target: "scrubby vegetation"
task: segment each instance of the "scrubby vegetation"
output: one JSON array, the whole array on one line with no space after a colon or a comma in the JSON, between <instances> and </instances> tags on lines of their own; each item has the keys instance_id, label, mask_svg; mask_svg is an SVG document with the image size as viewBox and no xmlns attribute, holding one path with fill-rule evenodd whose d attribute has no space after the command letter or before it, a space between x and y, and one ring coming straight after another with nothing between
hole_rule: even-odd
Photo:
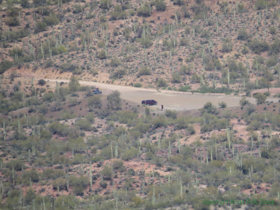
<instances>
[{"instance_id":1,"label":"scrubby vegetation","mask_svg":"<svg viewBox=\"0 0 280 210\"><path fill-rule=\"evenodd\" d=\"M279 103L269 102L272 96L279 98L278 90L280 83L279 54L280 50L279 23L280 6L278 1L271 0L237 1L222 1L216 2L201 0L189 1L173 0L131 1L91 0L73 1L69 0L53 1L40 0L0 1L0 160L0 209L165 209L170 208L204 210L211 209L202 200L243 200L246 205L234 204L232 208L255 209L279 209L280 147L279 129L280 125ZM180 94L201 94L210 93L214 94L243 95L238 107L231 108L229 99L215 105L209 101L201 109L190 111L161 110L123 100L119 91L114 91L104 95L93 95L93 88L81 84L79 80L84 80L145 88L156 88L159 92L164 89L180 91ZM247 204L247 200L269 200L273 205ZM69 83L48 81L54 79L68 79ZM222 204L214 207L229 208L230 204Z\"/></svg>"}]
</instances>

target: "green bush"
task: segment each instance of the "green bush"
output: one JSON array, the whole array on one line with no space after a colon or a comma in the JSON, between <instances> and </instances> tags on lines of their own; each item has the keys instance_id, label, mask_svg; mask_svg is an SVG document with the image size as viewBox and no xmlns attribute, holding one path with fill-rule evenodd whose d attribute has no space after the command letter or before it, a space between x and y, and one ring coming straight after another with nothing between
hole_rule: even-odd
<instances>
[{"instance_id":1,"label":"green bush","mask_svg":"<svg viewBox=\"0 0 280 210\"><path fill-rule=\"evenodd\" d=\"M191 89L191 87L187 85L185 86L183 86L178 89L179 91L186 92Z\"/></svg>"},{"instance_id":2,"label":"green bush","mask_svg":"<svg viewBox=\"0 0 280 210\"><path fill-rule=\"evenodd\" d=\"M133 147L131 148L124 151L126 152L122 153L122 159L126 161L127 161L133 158L137 157L138 151L135 147Z\"/></svg>"},{"instance_id":3,"label":"green bush","mask_svg":"<svg viewBox=\"0 0 280 210\"><path fill-rule=\"evenodd\" d=\"M37 171L33 169L33 170L28 171L24 171L22 174L22 182L26 184L27 185L31 184L30 183L30 178L32 182L39 182L40 178L39 179L39 175Z\"/></svg>"},{"instance_id":4,"label":"green bush","mask_svg":"<svg viewBox=\"0 0 280 210\"><path fill-rule=\"evenodd\" d=\"M106 57L106 52L103 50L99 52L97 56L97 58L102 59L100 60L105 59L106 59L107 55Z\"/></svg>"},{"instance_id":5,"label":"green bush","mask_svg":"<svg viewBox=\"0 0 280 210\"><path fill-rule=\"evenodd\" d=\"M222 45L222 52L223 52L227 53L232 51L232 47L233 45L230 38L229 37L224 39L223 38Z\"/></svg>"},{"instance_id":6,"label":"green bush","mask_svg":"<svg viewBox=\"0 0 280 210\"><path fill-rule=\"evenodd\" d=\"M7 60L3 60L0 64L0 74L3 74L6 70L10 69L13 65L13 63L11 61Z\"/></svg>"},{"instance_id":7,"label":"green bush","mask_svg":"<svg viewBox=\"0 0 280 210\"><path fill-rule=\"evenodd\" d=\"M150 69L146 66L142 68L138 71L137 77L140 77L144 75L151 75L151 73Z\"/></svg>"},{"instance_id":8,"label":"green bush","mask_svg":"<svg viewBox=\"0 0 280 210\"><path fill-rule=\"evenodd\" d=\"M105 166L101 172L102 175L104 180L111 180L112 178L113 173L112 169L108 166Z\"/></svg>"},{"instance_id":9,"label":"green bush","mask_svg":"<svg viewBox=\"0 0 280 210\"><path fill-rule=\"evenodd\" d=\"M149 6L148 3L145 3L139 10L138 8L137 14L138 16L147 17L151 16L151 11Z\"/></svg>"},{"instance_id":10,"label":"green bush","mask_svg":"<svg viewBox=\"0 0 280 210\"><path fill-rule=\"evenodd\" d=\"M280 39L276 38L272 44L271 45L269 51L269 55L278 55L280 51Z\"/></svg>"},{"instance_id":11,"label":"green bush","mask_svg":"<svg viewBox=\"0 0 280 210\"><path fill-rule=\"evenodd\" d=\"M54 101L55 97L55 94L52 92L48 92L44 94L42 98L43 101L46 102L50 102Z\"/></svg>"},{"instance_id":12,"label":"green bush","mask_svg":"<svg viewBox=\"0 0 280 210\"><path fill-rule=\"evenodd\" d=\"M261 93L258 93L252 96L257 99L257 105L265 103L265 102L267 98L267 96Z\"/></svg>"},{"instance_id":13,"label":"green bush","mask_svg":"<svg viewBox=\"0 0 280 210\"><path fill-rule=\"evenodd\" d=\"M227 106L228 105L224 102L220 102L219 104L220 108L226 108Z\"/></svg>"},{"instance_id":14,"label":"green bush","mask_svg":"<svg viewBox=\"0 0 280 210\"><path fill-rule=\"evenodd\" d=\"M50 26L55 25L59 23L59 20L55 14L53 14L49 16L44 18L44 22L48 25L46 26Z\"/></svg>"},{"instance_id":15,"label":"green bush","mask_svg":"<svg viewBox=\"0 0 280 210\"><path fill-rule=\"evenodd\" d=\"M113 72L112 73L110 76L111 79L119 79L123 78L126 74L126 70L122 69L119 69Z\"/></svg>"},{"instance_id":16,"label":"green bush","mask_svg":"<svg viewBox=\"0 0 280 210\"><path fill-rule=\"evenodd\" d=\"M13 27L16 26L20 25L19 22L18 17L8 17L5 21L6 25Z\"/></svg>"},{"instance_id":17,"label":"green bush","mask_svg":"<svg viewBox=\"0 0 280 210\"><path fill-rule=\"evenodd\" d=\"M69 85L69 89L71 92L75 92L78 91L80 88L80 84L77 78L73 75L72 77L71 75L70 81L68 87Z\"/></svg>"},{"instance_id":18,"label":"green bush","mask_svg":"<svg viewBox=\"0 0 280 210\"><path fill-rule=\"evenodd\" d=\"M46 31L47 25L46 23L42 21L43 22L36 22L35 29L35 33L40 33L38 32Z\"/></svg>"},{"instance_id":19,"label":"green bush","mask_svg":"<svg viewBox=\"0 0 280 210\"><path fill-rule=\"evenodd\" d=\"M52 186L53 184L53 189L56 190L57 190L59 186L59 190L67 190L67 184L65 179L61 178L57 178L57 179L53 181Z\"/></svg>"},{"instance_id":20,"label":"green bush","mask_svg":"<svg viewBox=\"0 0 280 210\"><path fill-rule=\"evenodd\" d=\"M267 2L268 1L262 0L257 0L255 3L255 7L257 10L261 10L266 8Z\"/></svg>"},{"instance_id":21,"label":"green bush","mask_svg":"<svg viewBox=\"0 0 280 210\"><path fill-rule=\"evenodd\" d=\"M82 12L83 8L82 8L81 4L75 4L74 7L73 13L77 14Z\"/></svg>"},{"instance_id":22,"label":"green bush","mask_svg":"<svg viewBox=\"0 0 280 210\"><path fill-rule=\"evenodd\" d=\"M20 160L11 160L11 161L7 163L6 167L10 169L11 171L13 166L14 168L14 170L17 171L21 171L23 167L24 170L25 168L25 167L24 163Z\"/></svg>"},{"instance_id":23,"label":"green bush","mask_svg":"<svg viewBox=\"0 0 280 210\"><path fill-rule=\"evenodd\" d=\"M110 0L101 0L100 3L100 8L103 9L109 9L111 7L112 1Z\"/></svg>"},{"instance_id":24,"label":"green bush","mask_svg":"<svg viewBox=\"0 0 280 210\"><path fill-rule=\"evenodd\" d=\"M100 109L102 107L102 103L101 99L99 95L95 95L91 97L86 101L88 102L88 106L91 107Z\"/></svg>"},{"instance_id":25,"label":"green bush","mask_svg":"<svg viewBox=\"0 0 280 210\"><path fill-rule=\"evenodd\" d=\"M89 179L87 177L83 176L79 177L79 178L73 175L74 176L70 176L69 181L69 185L73 187L74 193L78 196L83 196L84 194L83 192L85 189L89 184Z\"/></svg>"},{"instance_id":26,"label":"green bush","mask_svg":"<svg viewBox=\"0 0 280 210\"><path fill-rule=\"evenodd\" d=\"M246 29L244 28L243 28L239 30L238 34L237 39L242 40L247 40L249 36L247 33Z\"/></svg>"},{"instance_id":27,"label":"green bush","mask_svg":"<svg viewBox=\"0 0 280 210\"><path fill-rule=\"evenodd\" d=\"M253 40L248 43L249 48L254 52L252 53L259 54L262 52L270 50L269 49L269 44L265 41L263 41L263 42L256 39Z\"/></svg>"},{"instance_id":28,"label":"green bush","mask_svg":"<svg viewBox=\"0 0 280 210\"><path fill-rule=\"evenodd\" d=\"M85 119L79 119L81 120L77 120L76 125L79 129L87 131L91 131L92 129L91 122L89 120Z\"/></svg>"},{"instance_id":29,"label":"green bush","mask_svg":"<svg viewBox=\"0 0 280 210\"><path fill-rule=\"evenodd\" d=\"M140 83L136 83L135 82L134 87L142 87L142 84Z\"/></svg>"},{"instance_id":30,"label":"green bush","mask_svg":"<svg viewBox=\"0 0 280 210\"><path fill-rule=\"evenodd\" d=\"M115 91L111 93L107 96L107 106L109 109L116 110L120 110L122 105L120 96L120 92L119 91Z\"/></svg>"},{"instance_id":31,"label":"green bush","mask_svg":"<svg viewBox=\"0 0 280 210\"><path fill-rule=\"evenodd\" d=\"M166 87L167 86L167 82L162 78L158 79L157 83L157 87Z\"/></svg>"},{"instance_id":32,"label":"green bush","mask_svg":"<svg viewBox=\"0 0 280 210\"><path fill-rule=\"evenodd\" d=\"M177 111L173 110L171 110L167 109L165 113L166 117L169 117L173 119L177 119Z\"/></svg>"},{"instance_id":33,"label":"green bush","mask_svg":"<svg viewBox=\"0 0 280 210\"><path fill-rule=\"evenodd\" d=\"M166 126L167 124L166 118L164 116L160 116L158 117L155 119L154 119L152 123L155 129L163 126Z\"/></svg>"},{"instance_id":34,"label":"green bush","mask_svg":"<svg viewBox=\"0 0 280 210\"><path fill-rule=\"evenodd\" d=\"M157 13L158 12L162 12L166 10L166 2L165 4L164 0L155 0L154 4L156 8Z\"/></svg>"}]
</instances>

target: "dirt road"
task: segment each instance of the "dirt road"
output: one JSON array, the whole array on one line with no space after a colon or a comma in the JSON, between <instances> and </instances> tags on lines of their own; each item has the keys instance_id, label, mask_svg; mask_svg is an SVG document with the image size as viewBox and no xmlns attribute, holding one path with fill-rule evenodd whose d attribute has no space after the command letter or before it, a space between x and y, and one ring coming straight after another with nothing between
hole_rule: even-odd
<instances>
[{"instance_id":1,"label":"dirt road","mask_svg":"<svg viewBox=\"0 0 280 210\"><path fill-rule=\"evenodd\" d=\"M123 86L92 82L88 81L79 81L81 85L96 86L106 95L110 93L115 90L118 90L121 94L121 98L127 100L140 104L142 100L155 99L159 104L152 109L159 109L161 105L164 105L165 110L166 109L185 110L198 109L203 107L206 102L212 102L216 107L221 102L226 102L228 107L232 107L239 106L239 102L242 97L238 96L225 95L219 94L206 94L178 92L165 90L158 91L154 89L137 88L129 86ZM45 81L54 82L69 82L69 80L47 79ZM247 99L252 103L256 103L255 98L248 97ZM276 98L269 98L266 100L276 102L279 100Z\"/></svg>"}]
</instances>

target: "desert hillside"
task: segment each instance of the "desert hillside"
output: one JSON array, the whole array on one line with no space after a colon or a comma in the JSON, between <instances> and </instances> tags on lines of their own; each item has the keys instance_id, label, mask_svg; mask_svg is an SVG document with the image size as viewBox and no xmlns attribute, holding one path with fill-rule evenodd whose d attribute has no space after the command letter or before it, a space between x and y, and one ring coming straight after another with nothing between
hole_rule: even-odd
<instances>
[{"instance_id":1,"label":"desert hillside","mask_svg":"<svg viewBox=\"0 0 280 210\"><path fill-rule=\"evenodd\" d=\"M280 65L279 61L280 45L280 3L276 0L219 1L215 0L156 0L140 1L130 0L0 0L0 205L0 209L53 209L57 210L74 209L114 210L192 209L196 210L237 209L278 210L280 202ZM151 106L140 104L144 99L154 99L158 101L157 105ZM100 89L101 94L94 94L95 87Z\"/></svg>"}]
</instances>

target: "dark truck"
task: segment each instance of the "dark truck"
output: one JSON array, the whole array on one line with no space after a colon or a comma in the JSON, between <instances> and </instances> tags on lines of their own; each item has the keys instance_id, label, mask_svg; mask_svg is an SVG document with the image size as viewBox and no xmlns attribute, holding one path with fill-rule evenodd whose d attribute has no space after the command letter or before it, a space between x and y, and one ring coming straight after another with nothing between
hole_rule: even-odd
<instances>
[{"instance_id":1,"label":"dark truck","mask_svg":"<svg viewBox=\"0 0 280 210\"><path fill-rule=\"evenodd\" d=\"M157 105L157 101L153 100L144 100L143 99L142 104L149 105Z\"/></svg>"},{"instance_id":2,"label":"dark truck","mask_svg":"<svg viewBox=\"0 0 280 210\"><path fill-rule=\"evenodd\" d=\"M93 92L94 95L98 94L102 94L101 90L100 92L99 89L100 88L96 88Z\"/></svg>"}]
</instances>

